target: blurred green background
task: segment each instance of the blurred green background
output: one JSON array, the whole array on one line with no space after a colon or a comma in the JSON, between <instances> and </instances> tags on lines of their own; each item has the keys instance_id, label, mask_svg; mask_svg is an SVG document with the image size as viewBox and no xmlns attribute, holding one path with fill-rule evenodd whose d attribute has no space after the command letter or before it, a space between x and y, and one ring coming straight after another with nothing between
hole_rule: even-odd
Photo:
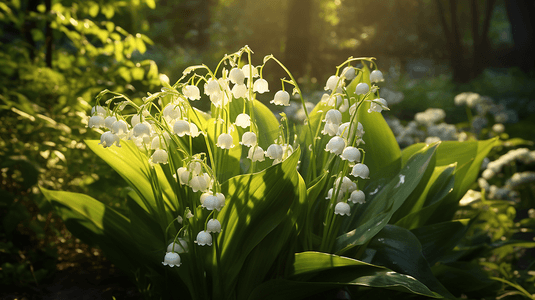
<instances>
[{"instance_id":1,"label":"blurred green background","mask_svg":"<svg viewBox=\"0 0 535 300\"><path fill-rule=\"evenodd\" d=\"M68 234L39 194L37 184L47 188L86 193L120 210L124 205L128 190L118 175L87 149L83 140L99 138L99 131L87 130L87 118L96 94L105 89L123 93L138 102L146 93L160 90L159 73L166 74L174 83L186 67L203 63L213 68L223 55L249 45L255 53L253 61L259 65L265 55L272 54L285 64L310 97L307 101L317 102L314 91L323 91L326 79L335 72L335 67L349 57L374 56L387 79L380 87L401 94L403 101L392 105L390 114L408 122L416 113L432 107L445 109L448 124L466 121L465 109L454 105L453 98L461 92L475 92L504 103L517 112L519 119L505 127L510 136L533 140L535 104L535 43L534 39L535 1L491 0L268 0L110 0L88 1L54 0L3 0L0 4L0 218L0 284L13 287L38 283L55 272L58 260L68 253L81 254L79 242ZM268 81L274 82L285 74L273 64L264 69Z\"/></svg>"}]
</instances>

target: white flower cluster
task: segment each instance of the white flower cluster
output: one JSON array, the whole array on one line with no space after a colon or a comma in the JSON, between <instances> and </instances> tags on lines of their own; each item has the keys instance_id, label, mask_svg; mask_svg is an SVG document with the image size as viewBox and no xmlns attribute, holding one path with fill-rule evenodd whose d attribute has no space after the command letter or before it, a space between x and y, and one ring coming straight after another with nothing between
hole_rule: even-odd
<instances>
[{"instance_id":1,"label":"white flower cluster","mask_svg":"<svg viewBox=\"0 0 535 300\"><path fill-rule=\"evenodd\" d=\"M524 164L530 164L535 162L535 151L530 151L526 148L517 148L519 149L514 149L501 156L496 160L488 163L486 170L483 172L482 177L488 180L492 178L495 174L500 173L503 167L510 164L515 161L520 162Z\"/></svg>"},{"instance_id":2,"label":"white flower cluster","mask_svg":"<svg viewBox=\"0 0 535 300\"><path fill-rule=\"evenodd\" d=\"M489 162L482 173L482 177L477 180L480 188L488 192L487 198L492 199L497 199L517 201L519 197L518 189L529 185L535 183L535 172L527 171L514 173L511 177L506 180L503 186L499 187L488 182L494 178L499 178L503 182L504 178L496 175L502 173L503 168L517 162L527 165L535 162L535 151L530 151L526 148L520 148L511 150L494 161Z\"/></svg>"},{"instance_id":3,"label":"white flower cluster","mask_svg":"<svg viewBox=\"0 0 535 300\"><path fill-rule=\"evenodd\" d=\"M345 85L347 80L352 80L355 76L355 69L351 67L345 67L340 76L332 75L327 81L325 89L333 92L324 94L320 102L327 107L332 107L325 112L323 121L324 125L321 133L332 137L326 145L325 151L338 156L344 161L346 161L351 169L350 175L356 178L369 179L369 168L361 162L361 150L357 147L364 142L362 138L365 132L362 124L356 121L357 115L358 101L350 107ZM351 207L348 202L355 204L365 203L365 194L357 188L357 184L343 174L335 180L332 188L327 192L327 197L334 205L334 213L340 215L350 215ZM361 102L366 101L371 102L367 113L378 112L388 109L387 101L382 98L377 98L373 100L364 100L370 93L374 93L379 89L374 84L371 88L368 84L362 82L357 84L354 92ZM379 70L375 70L370 73L370 83L385 81L382 74ZM343 116L349 109L349 122L342 122Z\"/></svg>"},{"instance_id":4,"label":"white flower cluster","mask_svg":"<svg viewBox=\"0 0 535 300\"><path fill-rule=\"evenodd\" d=\"M486 118L489 113L496 123L514 123L518 122L518 114L513 110L507 108L504 102L497 104L492 98L485 96L480 96L478 93L466 92L457 95L454 99L455 105L461 106L465 105L476 110L477 116L472 122L473 131L477 134L484 128L486 127L488 122Z\"/></svg>"},{"instance_id":5,"label":"white flower cluster","mask_svg":"<svg viewBox=\"0 0 535 300\"><path fill-rule=\"evenodd\" d=\"M429 108L422 112L416 113L414 119L420 124L428 126L433 125L445 119L446 114L444 110L439 108Z\"/></svg>"}]
</instances>

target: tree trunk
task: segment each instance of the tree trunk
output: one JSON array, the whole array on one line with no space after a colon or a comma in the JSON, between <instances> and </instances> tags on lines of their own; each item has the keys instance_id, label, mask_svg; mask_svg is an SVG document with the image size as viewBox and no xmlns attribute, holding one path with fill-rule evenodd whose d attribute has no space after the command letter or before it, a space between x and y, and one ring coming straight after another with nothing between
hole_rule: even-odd
<instances>
[{"instance_id":1,"label":"tree trunk","mask_svg":"<svg viewBox=\"0 0 535 300\"><path fill-rule=\"evenodd\" d=\"M488 39L488 33L490 26L490 21L494 7L495 0L486 0L485 13L481 32L479 25L480 16L477 4L477 0L471 0L472 24L473 50L473 62L471 76L473 78L477 77L490 63L490 45Z\"/></svg>"},{"instance_id":2,"label":"tree trunk","mask_svg":"<svg viewBox=\"0 0 535 300\"><path fill-rule=\"evenodd\" d=\"M292 0L290 4L288 12L288 19L286 35L286 44L284 58L284 63L288 69L292 72L296 79L305 75L310 49L310 28L312 5L312 0Z\"/></svg>"},{"instance_id":3,"label":"tree trunk","mask_svg":"<svg viewBox=\"0 0 535 300\"><path fill-rule=\"evenodd\" d=\"M518 66L525 72L527 72L535 70L535 48L534 31L533 27L535 22L535 1L531 0L527 0L523 1L519 0L505 0L507 14L511 25L514 44L513 55L514 65Z\"/></svg>"}]
</instances>

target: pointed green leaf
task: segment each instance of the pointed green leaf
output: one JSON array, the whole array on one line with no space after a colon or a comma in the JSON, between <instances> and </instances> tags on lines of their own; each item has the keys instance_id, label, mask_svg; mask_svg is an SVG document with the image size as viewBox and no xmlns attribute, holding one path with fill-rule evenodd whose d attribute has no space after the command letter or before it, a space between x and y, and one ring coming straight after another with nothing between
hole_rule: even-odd
<instances>
[{"instance_id":1,"label":"pointed green leaf","mask_svg":"<svg viewBox=\"0 0 535 300\"><path fill-rule=\"evenodd\" d=\"M130 222L128 218L109 207L89 196L82 194L60 191L53 191L45 189L41 187L41 191L45 197L52 205L67 227L74 235L90 245L98 245L105 253L108 258L123 270L133 272L137 269L137 261L139 258L132 250L135 246L130 235Z\"/></svg>"},{"instance_id":2,"label":"pointed green leaf","mask_svg":"<svg viewBox=\"0 0 535 300\"><path fill-rule=\"evenodd\" d=\"M225 271L224 285L225 289L232 290L238 279L237 276L241 269L245 260L254 248L287 217L288 211L294 202L299 200L299 175L296 168L300 153L298 148L288 159L261 172L233 177L222 185L222 193L227 196L227 203L220 212L218 217L223 229L218 238L220 261L219 268Z\"/></svg>"},{"instance_id":3,"label":"pointed green leaf","mask_svg":"<svg viewBox=\"0 0 535 300\"><path fill-rule=\"evenodd\" d=\"M394 213L414 190L418 185L425 173L435 153L437 144L425 148L420 152L413 156L404 168L385 186L378 187L373 191L367 190L366 203L356 208L357 212L350 218L345 219L340 231L348 233L343 234L337 238L335 246L335 253L342 253L357 245L361 245L367 242L383 228L387 224Z\"/></svg>"},{"instance_id":4,"label":"pointed green leaf","mask_svg":"<svg viewBox=\"0 0 535 300\"><path fill-rule=\"evenodd\" d=\"M412 276L424 284L433 291L440 294L445 297L450 298L454 297L450 293L434 276L427 261L424 256L422 251L422 247L417 237L408 230L394 225L387 225L369 243L366 252L371 253L370 257L366 257L366 261L392 269L394 271Z\"/></svg>"}]
</instances>

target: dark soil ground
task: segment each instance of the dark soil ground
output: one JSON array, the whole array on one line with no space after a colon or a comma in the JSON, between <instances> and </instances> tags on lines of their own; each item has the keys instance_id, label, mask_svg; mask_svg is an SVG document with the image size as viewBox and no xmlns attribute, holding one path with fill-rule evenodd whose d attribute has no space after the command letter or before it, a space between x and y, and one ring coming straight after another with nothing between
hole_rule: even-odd
<instances>
[{"instance_id":1,"label":"dark soil ground","mask_svg":"<svg viewBox=\"0 0 535 300\"><path fill-rule=\"evenodd\" d=\"M90 300L107 299L141 299L141 295L137 290L136 285L124 274L105 258L101 250L89 246L72 236L62 224L56 224L62 227L58 233L54 235L54 255L45 259L50 263L47 267L39 266L39 261L30 262L31 275L38 270L47 270L46 276L42 279L28 280L24 282L16 278L7 279L10 284L0 283L0 300L6 300L23 299L27 300L38 299L79 300L86 299ZM34 236L26 236L23 229L23 233L13 237L12 241L19 250L19 254L27 262L30 255L35 253L35 249L44 248L49 241L36 240ZM44 260L46 255L43 251L38 253L43 256L36 255ZM32 253L24 252L29 248L34 249ZM11 263L17 264L16 259L11 259Z\"/></svg>"}]
</instances>

